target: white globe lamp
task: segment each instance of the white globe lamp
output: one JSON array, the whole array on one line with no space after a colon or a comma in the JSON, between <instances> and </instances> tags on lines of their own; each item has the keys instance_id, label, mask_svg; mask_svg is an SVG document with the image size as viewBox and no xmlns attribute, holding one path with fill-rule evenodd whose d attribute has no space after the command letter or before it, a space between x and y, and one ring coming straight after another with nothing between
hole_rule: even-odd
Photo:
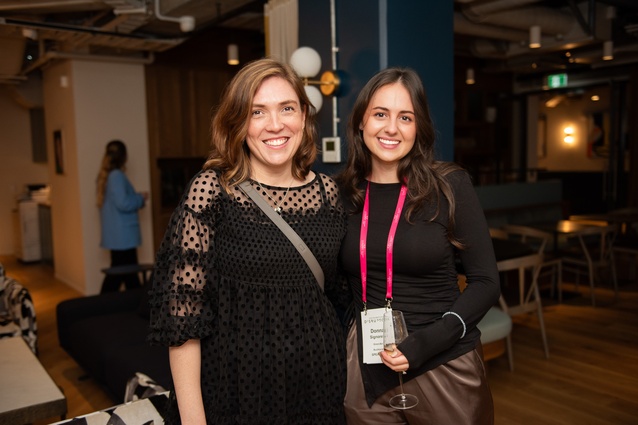
<instances>
[{"instance_id":1,"label":"white globe lamp","mask_svg":"<svg viewBox=\"0 0 638 425\"><path fill-rule=\"evenodd\" d=\"M322 95L318 88L312 86L306 85L308 86L304 86L305 91L312 105L313 105L317 112L321 109L323 101Z\"/></svg>"},{"instance_id":2,"label":"white globe lamp","mask_svg":"<svg viewBox=\"0 0 638 425\"><path fill-rule=\"evenodd\" d=\"M310 78L316 76L319 72L321 68L321 58L317 51L309 47L300 47L290 56L290 64L301 78Z\"/></svg>"}]
</instances>

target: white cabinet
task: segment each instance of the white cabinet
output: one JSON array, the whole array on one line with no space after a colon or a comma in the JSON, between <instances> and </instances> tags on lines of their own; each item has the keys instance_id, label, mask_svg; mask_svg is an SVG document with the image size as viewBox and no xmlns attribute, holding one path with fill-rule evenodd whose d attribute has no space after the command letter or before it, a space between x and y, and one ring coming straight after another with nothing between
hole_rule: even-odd
<instances>
[{"instance_id":1,"label":"white cabinet","mask_svg":"<svg viewBox=\"0 0 638 425\"><path fill-rule=\"evenodd\" d=\"M15 254L18 259L25 262L41 261L41 245L38 203L31 200L18 202L17 225L15 230L16 238L16 250Z\"/></svg>"}]
</instances>

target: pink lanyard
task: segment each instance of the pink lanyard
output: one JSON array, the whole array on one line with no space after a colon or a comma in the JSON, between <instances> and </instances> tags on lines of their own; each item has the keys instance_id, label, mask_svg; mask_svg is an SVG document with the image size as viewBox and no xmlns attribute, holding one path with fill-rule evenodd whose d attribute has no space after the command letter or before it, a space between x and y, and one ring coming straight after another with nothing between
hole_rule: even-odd
<instances>
[{"instance_id":1,"label":"pink lanyard","mask_svg":"<svg viewBox=\"0 0 638 425\"><path fill-rule=\"evenodd\" d=\"M402 184L386 245L386 301L392 301L393 266L393 248L396 231L401 215L407 193L407 186ZM368 183L362 215L360 235L360 243L359 247L360 253L360 263L362 290L362 298L365 311L367 307L367 237L369 221L369 190L370 184Z\"/></svg>"}]
</instances>

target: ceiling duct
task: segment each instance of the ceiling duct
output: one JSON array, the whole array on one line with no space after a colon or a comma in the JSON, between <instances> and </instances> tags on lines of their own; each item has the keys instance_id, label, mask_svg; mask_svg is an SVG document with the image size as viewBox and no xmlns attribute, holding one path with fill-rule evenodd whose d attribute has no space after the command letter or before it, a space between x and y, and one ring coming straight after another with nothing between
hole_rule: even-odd
<instances>
[{"instance_id":1,"label":"ceiling duct","mask_svg":"<svg viewBox=\"0 0 638 425\"><path fill-rule=\"evenodd\" d=\"M597 5L594 1L574 3L569 7L556 8L540 5L549 3L538 0L488 0L484 1L461 1L462 5L454 16L454 32L472 37L467 48L474 57L505 60L518 56L530 56L528 62L537 62L534 58L538 53L531 54L528 44L530 27L537 25L542 29L541 51L547 53L578 48L589 45L598 45L611 37L611 20L604 17L608 7L603 5ZM588 12L590 22L583 24L583 12Z\"/></svg>"},{"instance_id":2,"label":"ceiling duct","mask_svg":"<svg viewBox=\"0 0 638 425\"><path fill-rule=\"evenodd\" d=\"M151 19L152 15L146 8L145 2L137 0L104 0L104 3L113 8L114 19L107 23L100 26L100 30L113 31L121 33L131 33L149 23Z\"/></svg>"},{"instance_id":3,"label":"ceiling duct","mask_svg":"<svg viewBox=\"0 0 638 425\"><path fill-rule=\"evenodd\" d=\"M516 29L509 28L501 26L487 25L482 25L471 21L463 14L459 12L455 12L454 17L454 29L455 33L476 37L480 37L500 40L515 41L517 42L526 40L528 37L528 31L523 31Z\"/></svg>"},{"instance_id":4,"label":"ceiling duct","mask_svg":"<svg viewBox=\"0 0 638 425\"><path fill-rule=\"evenodd\" d=\"M482 3L481 6L472 3L462 8L462 13L469 21L479 24L524 31L528 31L531 26L536 25L541 26L543 34L563 34L570 31L574 23L573 14L557 9L537 6L533 7L526 7L520 8L521 4L535 3L535 1L525 0L506 0L501 1ZM495 6L490 8L487 6Z\"/></svg>"},{"instance_id":5,"label":"ceiling duct","mask_svg":"<svg viewBox=\"0 0 638 425\"><path fill-rule=\"evenodd\" d=\"M20 71L26 45L26 38L22 37L0 37L0 51L2 51L2 59L0 62L0 75L16 75Z\"/></svg>"},{"instance_id":6,"label":"ceiling duct","mask_svg":"<svg viewBox=\"0 0 638 425\"><path fill-rule=\"evenodd\" d=\"M522 7L539 2L539 0L503 0L483 1L481 2L477 1L468 0L464 1L459 1L459 3L463 3L463 12L467 17L473 21L478 22L485 18L487 16L491 14Z\"/></svg>"},{"instance_id":7,"label":"ceiling duct","mask_svg":"<svg viewBox=\"0 0 638 425\"><path fill-rule=\"evenodd\" d=\"M7 1L0 5L0 12L14 12L37 13L64 13L91 10L102 10L108 8L103 0L59 0L55 1L23 0L19 0L11 2Z\"/></svg>"}]
</instances>

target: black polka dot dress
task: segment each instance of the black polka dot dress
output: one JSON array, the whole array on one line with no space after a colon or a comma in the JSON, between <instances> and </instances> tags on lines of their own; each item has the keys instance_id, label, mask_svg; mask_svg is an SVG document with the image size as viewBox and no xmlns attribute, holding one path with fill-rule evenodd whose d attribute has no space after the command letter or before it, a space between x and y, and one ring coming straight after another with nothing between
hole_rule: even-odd
<instances>
[{"instance_id":1,"label":"black polka dot dress","mask_svg":"<svg viewBox=\"0 0 638 425\"><path fill-rule=\"evenodd\" d=\"M321 173L304 186L287 189L251 182L253 186L273 207L281 206L281 215L302 238L317 258L326 276L325 292L320 289L310 269L292 244L268 217L236 186L231 196L219 185L219 174L211 169L199 173L192 181L179 206L174 213L157 256L151 299L150 343L177 346L190 339L201 339L201 379L204 403L208 424L343 424L342 408L345 389L345 346L342 328L334 307L346 303L349 288L337 278L337 257L341 241L345 233L346 219L335 182ZM176 403L166 423L177 423L179 419Z\"/></svg>"}]
</instances>

